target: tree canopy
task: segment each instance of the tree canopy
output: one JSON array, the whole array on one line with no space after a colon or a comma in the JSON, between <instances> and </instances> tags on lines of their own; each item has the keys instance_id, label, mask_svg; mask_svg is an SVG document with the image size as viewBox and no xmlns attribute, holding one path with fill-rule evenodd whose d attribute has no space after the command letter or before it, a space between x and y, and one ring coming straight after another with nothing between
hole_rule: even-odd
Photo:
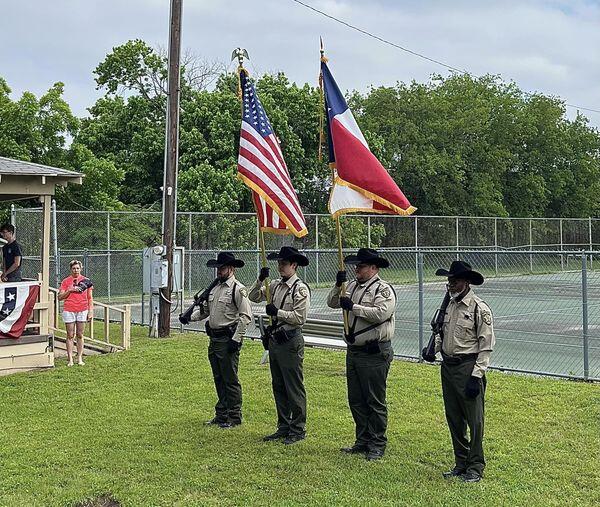
<instances>
[{"instance_id":1,"label":"tree canopy","mask_svg":"<svg viewBox=\"0 0 600 507\"><path fill-rule=\"evenodd\" d=\"M348 94L349 104L372 149L421 214L442 215L585 217L600 214L600 133L581 115L568 119L562 99L523 92L514 82L507 83L497 76L474 77L461 74L435 75L426 83L402 83ZM167 61L165 55L137 39L114 48L94 70L97 86L105 93L89 109L86 118L76 118L63 98L64 85L58 82L39 98L28 92L14 101L7 83L0 77L0 155L78 170L86 174L84 186L66 189L57 196L61 209L115 209L160 207L163 175ZM178 204L180 211L253 211L249 191L235 178L240 120L237 76L187 54L182 70ZM255 76L259 96L279 138L286 161L305 212L326 212L329 171L325 163L317 162L320 92L315 86L291 84L285 74Z\"/></svg>"}]
</instances>

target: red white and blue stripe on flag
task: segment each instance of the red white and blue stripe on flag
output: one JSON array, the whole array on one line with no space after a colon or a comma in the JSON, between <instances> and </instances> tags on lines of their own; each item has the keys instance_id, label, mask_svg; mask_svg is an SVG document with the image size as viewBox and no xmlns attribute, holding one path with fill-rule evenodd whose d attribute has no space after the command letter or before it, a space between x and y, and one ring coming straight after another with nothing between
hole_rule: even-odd
<instances>
[{"instance_id":1,"label":"red white and blue stripe on flag","mask_svg":"<svg viewBox=\"0 0 600 507\"><path fill-rule=\"evenodd\" d=\"M256 92L255 87L244 69L240 69L240 76L243 108L238 163L238 175L246 185L252 189L254 202L257 212L260 228L265 231L280 233L291 233L300 238L307 234L306 223L277 138Z\"/></svg>"},{"instance_id":2,"label":"red white and blue stripe on flag","mask_svg":"<svg viewBox=\"0 0 600 507\"><path fill-rule=\"evenodd\" d=\"M393 179L371 151L331 73L325 61L322 61L321 66L326 105L330 164L334 170L334 183L330 194L329 207L330 213L335 216L351 212L387 213L405 215L412 214L415 210Z\"/></svg>"},{"instance_id":3,"label":"red white and blue stripe on flag","mask_svg":"<svg viewBox=\"0 0 600 507\"><path fill-rule=\"evenodd\" d=\"M19 338L22 334L28 319L38 298L40 286L38 282L17 282L11 283L0 284L0 337L5 338Z\"/></svg>"}]
</instances>

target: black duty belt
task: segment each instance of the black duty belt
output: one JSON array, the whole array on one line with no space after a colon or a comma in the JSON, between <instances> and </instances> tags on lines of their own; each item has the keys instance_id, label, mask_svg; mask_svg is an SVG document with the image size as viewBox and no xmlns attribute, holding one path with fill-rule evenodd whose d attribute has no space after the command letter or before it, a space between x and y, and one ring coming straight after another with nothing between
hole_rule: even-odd
<instances>
[{"instance_id":1,"label":"black duty belt","mask_svg":"<svg viewBox=\"0 0 600 507\"><path fill-rule=\"evenodd\" d=\"M461 364L468 361L475 361L478 357L478 353L465 354L461 354L452 356L447 354L442 351L443 362L449 365L456 365Z\"/></svg>"},{"instance_id":2,"label":"black duty belt","mask_svg":"<svg viewBox=\"0 0 600 507\"><path fill-rule=\"evenodd\" d=\"M237 327L237 323L227 326L216 328L212 328L209 323L207 319L205 326L206 334L211 338L219 339L220 338L232 338L235 333Z\"/></svg>"}]
</instances>

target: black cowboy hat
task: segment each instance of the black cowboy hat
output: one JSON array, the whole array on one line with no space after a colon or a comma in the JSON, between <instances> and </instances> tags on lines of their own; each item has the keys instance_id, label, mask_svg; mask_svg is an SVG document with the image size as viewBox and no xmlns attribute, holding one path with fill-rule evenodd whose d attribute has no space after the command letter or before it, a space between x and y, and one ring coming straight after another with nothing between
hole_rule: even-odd
<instances>
[{"instance_id":1,"label":"black cowboy hat","mask_svg":"<svg viewBox=\"0 0 600 507\"><path fill-rule=\"evenodd\" d=\"M273 260L286 260L290 262L296 262L300 266L307 266L309 262L308 258L300 253L296 248L288 246L283 246L278 253L274 252L268 254L266 259Z\"/></svg>"},{"instance_id":2,"label":"black cowboy hat","mask_svg":"<svg viewBox=\"0 0 600 507\"><path fill-rule=\"evenodd\" d=\"M449 270L441 268L437 269L435 274L438 276L452 277L466 280L475 285L481 285L484 281L484 277L478 272L473 270L469 263L462 261L453 261Z\"/></svg>"},{"instance_id":3,"label":"black cowboy hat","mask_svg":"<svg viewBox=\"0 0 600 507\"><path fill-rule=\"evenodd\" d=\"M350 255L345 257L344 263L349 264L363 264L374 265L380 268L387 268L389 265L389 261L379 255L379 254L376 250L369 248L360 248L356 255Z\"/></svg>"},{"instance_id":4,"label":"black cowboy hat","mask_svg":"<svg viewBox=\"0 0 600 507\"><path fill-rule=\"evenodd\" d=\"M235 256L230 252L219 252L216 259L211 259L207 261L206 266L212 268L218 268L222 266L242 267L245 265L244 261L235 258Z\"/></svg>"}]
</instances>

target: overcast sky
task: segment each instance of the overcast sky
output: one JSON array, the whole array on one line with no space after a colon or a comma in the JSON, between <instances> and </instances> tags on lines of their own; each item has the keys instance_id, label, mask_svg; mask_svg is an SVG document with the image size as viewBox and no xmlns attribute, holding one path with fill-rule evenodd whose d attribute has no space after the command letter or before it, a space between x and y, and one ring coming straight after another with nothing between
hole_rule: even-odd
<instances>
[{"instance_id":1,"label":"overcast sky","mask_svg":"<svg viewBox=\"0 0 600 507\"><path fill-rule=\"evenodd\" d=\"M302 0L315 7L404 47L476 74L493 73L516 82L522 89L560 96L569 104L600 110L600 0L522 0L518 1L452 0ZM183 0L182 46L209 60L218 60L228 64L233 48L240 46L248 50L251 60L247 66L252 74L282 70L296 83L317 83L319 39L322 34L331 67L341 88L365 91L372 85L390 85L398 81L427 81L432 73L448 74L446 69L374 40L322 16L290 0ZM81 117L100 94L96 89L92 71L111 48L134 38L141 38L153 46L167 46L168 39L169 0L3 0L0 10L0 75L6 79L16 100L25 89L40 95L56 81L65 82L65 97L75 113ZM594 126L600 126L600 113L585 111Z\"/></svg>"}]
</instances>

